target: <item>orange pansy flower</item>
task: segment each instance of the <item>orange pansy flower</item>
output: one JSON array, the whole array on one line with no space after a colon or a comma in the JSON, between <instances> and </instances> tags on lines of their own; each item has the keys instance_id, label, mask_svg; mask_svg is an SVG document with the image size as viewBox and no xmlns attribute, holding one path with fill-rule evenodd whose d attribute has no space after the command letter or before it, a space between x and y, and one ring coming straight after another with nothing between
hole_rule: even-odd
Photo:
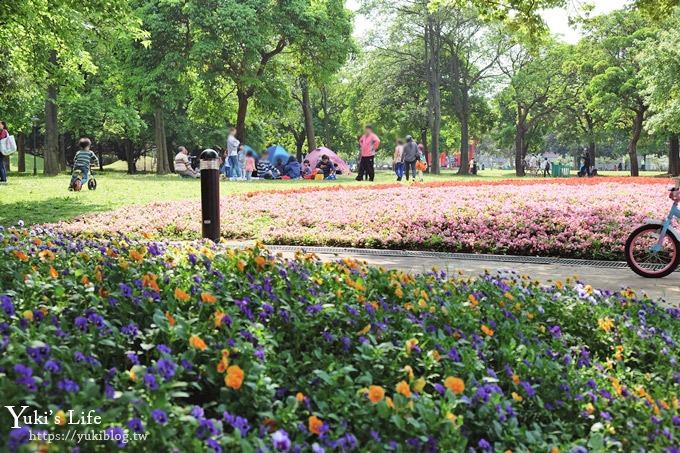
<instances>
[{"instance_id":1,"label":"orange pansy flower","mask_svg":"<svg viewBox=\"0 0 680 453\"><path fill-rule=\"evenodd\" d=\"M201 294L201 298L202 302L211 304L216 302L216 300L217 300L215 296L208 292L202 292Z\"/></svg>"},{"instance_id":2,"label":"orange pansy flower","mask_svg":"<svg viewBox=\"0 0 680 453\"><path fill-rule=\"evenodd\" d=\"M457 377L447 377L444 382L444 385L455 394L462 394L465 388L465 385L463 380Z\"/></svg>"},{"instance_id":3,"label":"orange pansy flower","mask_svg":"<svg viewBox=\"0 0 680 453\"><path fill-rule=\"evenodd\" d=\"M242 369L237 365L232 365L227 368L227 373L225 377L225 384L232 389L237 390L241 387L244 379L244 373Z\"/></svg>"},{"instance_id":4,"label":"orange pansy flower","mask_svg":"<svg viewBox=\"0 0 680 453\"><path fill-rule=\"evenodd\" d=\"M207 347L206 343L200 337L196 335L192 335L190 338L189 342L191 346L202 351L203 351L208 348Z\"/></svg>"},{"instance_id":5,"label":"orange pansy flower","mask_svg":"<svg viewBox=\"0 0 680 453\"><path fill-rule=\"evenodd\" d=\"M54 260L55 256L53 252L49 250L46 249L39 252L38 255L41 260L52 261Z\"/></svg>"},{"instance_id":6,"label":"orange pansy flower","mask_svg":"<svg viewBox=\"0 0 680 453\"><path fill-rule=\"evenodd\" d=\"M411 398L411 393L410 388L407 382L402 380L396 386L396 391L400 394L407 398Z\"/></svg>"},{"instance_id":7,"label":"orange pansy flower","mask_svg":"<svg viewBox=\"0 0 680 453\"><path fill-rule=\"evenodd\" d=\"M224 316L224 312L217 310L214 314L214 327L217 328L221 327L222 323L222 320Z\"/></svg>"},{"instance_id":8,"label":"orange pansy flower","mask_svg":"<svg viewBox=\"0 0 680 453\"><path fill-rule=\"evenodd\" d=\"M59 275L56 269L52 266L51 266L49 270L49 274L52 278L56 279L58 276Z\"/></svg>"},{"instance_id":9,"label":"orange pansy flower","mask_svg":"<svg viewBox=\"0 0 680 453\"><path fill-rule=\"evenodd\" d=\"M369 388L368 393L368 397L371 402L375 404L383 400L385 395L385 393L384 389L380 386L375 385L371 385Z\"/></svg>"},{"instance_id":10,"label":"orange pansy flower","mask_svg":"<svg viewBox=\"0 0 680 453\"><path fill-rule=\"evenodd\" d=\"M174 295L176 299L186 302L190 299L190 297L186 292L179 288L175 288Z\"/></svg>"},{"instance_id":11,"label":"orange pansy flower","mask_svg":"<svg viewBox=\"0 0 680 453\"><path fill-rule=\"evenodd\" d=\"M485 325L482 325L481 329L483 333L487 335L488 336L493 336L495 332L494 331L494 330Z\"/></svg>"},{"instance_id":12,"label":"orange pansy flower","mask_svg":"<svg viewBox=\"0 0 680 453\"><path fill-rule=\"evenodd\" d=\"M134 261L139 263L140 262L143 260L143 255L136 250L131 250L129 254L129 257Z\"/></svg>"},{"instance_id":13,"label":"orange pansy flower","mask_svg":"<svg viewBox=\"0 0 680 453\"><path fill-rule=\"evenodd\" d=\"M165 314L166 319L167 319L170 326L172 327L176 324L176 320L175 319L170 312L166 311Z\"/></svg>"},{"instance_id":14,"label":"orange pansy flower","mask_svg":"<svg viewBox=\"0 0 680 453\"><path fill-rule=\"evenodd\" d=\"M316 416L314 415L313 415L309 417L308 422L308 427L310 432L314 434L319 435L321 434L321 430L323 426L323 421Z\"/></svg>"},{"instance_id":15,"label":"orange pansy flower","mask_svg":"<svg viewBox=\"0 0 680 453\"><path fill-rule=\"evenodd\" d=\"M24 262L28 261L28 257L24 252L15 250L14 253L15 257L21 261Z\"/></svg>"}]
</instances>

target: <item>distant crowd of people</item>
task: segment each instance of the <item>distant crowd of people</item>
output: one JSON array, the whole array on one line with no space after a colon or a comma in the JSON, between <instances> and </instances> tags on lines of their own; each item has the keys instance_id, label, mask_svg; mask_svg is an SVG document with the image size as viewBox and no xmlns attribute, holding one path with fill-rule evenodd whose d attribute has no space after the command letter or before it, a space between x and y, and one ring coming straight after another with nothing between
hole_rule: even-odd
<instances>
[{"instance_id":1,"label":"distant crowd of people","mask_svg":"<svg viewBox=\"0 0 680 453\"><path fill-rule=\"evenodd\" d=\"M295 156L290 156L286 159L278 157L273 163L268 150L263 150L258 157L253 151L247 149L236 137L236 129L230 127L226 149L216 147L221 159L220 172L225 179L236 181L249 181L254 178L263 179L334 179L343 172L336 163L332 162L328 155L323 154L314 167L309 160L305 158L301 165ZM174 160L175 172L181 176L191 178L200 178L200 172L193 167L188 150L184 146L180 146Z\"/></svg>"}]
</instances>

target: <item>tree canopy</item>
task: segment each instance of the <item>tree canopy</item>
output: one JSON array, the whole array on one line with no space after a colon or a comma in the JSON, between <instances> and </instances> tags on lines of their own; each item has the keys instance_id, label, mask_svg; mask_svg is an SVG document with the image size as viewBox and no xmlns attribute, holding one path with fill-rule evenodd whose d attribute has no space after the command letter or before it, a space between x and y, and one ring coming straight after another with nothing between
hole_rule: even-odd
<instances>
[{"instance_id":1,"label":"tree canopy","mask_svg":"<svg viewBox=\"0 0 680 453\"><path fill-rule=\"evenodd\" d=\"M122 0L117 2L69 0L39 1L27 0L7 9L0 20L0 38L6 45L0 79L3 94L0 115L13 132L23 137L31 131L31 117L38 116L46 174L55 174L64 168L79 136L93 137L98 152L127 160L130 173L142 153L153 155L158 173L171 172L174 149L181 144L194 151L224 145L228 128L235 125L239 138L257 148L280 142L300 155L323 144L352 159L356 151L356 138L365 124L372 123L386 145L378 157L387 160L396 139L409 133L425 145L436 173L441 152L455 157L461 173L467 173L469 143L476 143L489 155L512 157L508 163L522 176L527 155L550 150L569 158L587 155L594 165L597 157L625 161L635 175L640 154L661 154L672 148L680 129L679 10L676 0L653 2L638 0L633 6L595 17L586 8L576 21L583 37L572 45L551 36L540 16L540 9L564 6L564 0L515 0L509 3L484 0L363 0L359 12L370 19L372 27L360 36L353 28L353 15L342 0L287 0L273 3L260 0Z\"/></svg>"}]
</instances>

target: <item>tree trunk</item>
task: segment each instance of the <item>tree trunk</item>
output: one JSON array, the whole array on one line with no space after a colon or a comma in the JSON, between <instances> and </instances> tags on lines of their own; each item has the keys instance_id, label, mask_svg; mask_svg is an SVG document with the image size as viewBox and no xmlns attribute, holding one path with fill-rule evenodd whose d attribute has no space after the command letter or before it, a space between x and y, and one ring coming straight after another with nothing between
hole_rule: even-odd
<instances>
[{"instance_id":1,"label":"tree trunk","mask_svg":"<svg viewBox=\"0 0 680 453\"><path fill-rule=\"evenodd\" d=\"M53 84L48 85L47 97L45 104L45 140L44 163L44 174L51 176L57 175L60 171L59 156L59 150L57 112L56 97L57 99L57 86Z\"/></svg>"},{"instance_id":2,"label":"tree trunk","mask_svg":"<svg viewBox=\"0 0 680 453\"><path fill-rule=\"evenodd\" d=\"M99 171L101 172L105 171L104 170L103 164L104 166L103 157L103 153L102 144L100 143L99 142L97 147L98 149L98 157L99 167Z\"/></svg>"},{"instance_id":3,"label":"tree trunk","mask_svg":"<svg viewBox=\"0 0 680 453\"><path fill-rule=\"evenodd\" d=\"M669 174L672 176L680 176L680 140L678 134L673 134L669 139Z\"/></svg>"},{"instance_id":4,"label":"tree trunk","mask_svg":"<svg viewBox=\"0 0 680 453\"><path fill-rule=\"evenodd\" d=\"M313 119L313 115L309 91L309 85L306 76L300 76L300 85L302 93L302 107L303 111L306 135L308 146L308 152L311 152L316 149L316 140Z\"/></svg>"},{"instance_id":5,"label":"tree trunk","mask_svg":"<svg viewBox=\"0 0 680 453\"><path fill-rule=\"evenodd\" d=\"M641 135L644 117L644 111L637 111L635 117L633 124L633 131L628 147L628 153L630 161L630 170L631 176L639 176L639 171L637 157L637 144Z\"/></svg>"},{"instance_id":6,"label":"tree trunk","mask_svg":"<svg viewBox=\"0 0 680 453\"><path fill-rule=\"evenodd\" d=\"M303 131L302 133L295 135L296 153L296 158L298 162L302 163L303 153L303 147L306 139L306 135Z\"/></svg>"},{"instance_id":7,"label":"tree trunk","mask_svg":"<svg viewBox=\"0 0 680 453\"><path fill-rule=\"evenodd\" d=\"M59 165L60 171L65 171L67 167L66 164L66 150L65 135L63 134L59 134Z\"/></svg>"},{"instance_id":8,"label":"tree trunk","mask_svg":"<svg viewBox=\"0 0 680 453\"><path fill-rule=\"evenodd\" d=\"M469 175L469 121L468 123L469 116L469 112L463 112L461 116L460 124L461 128L461 135L460 158L460 167L457 174L464 175Z\"/></svg>"},{"instance_id":9,"label":"tree trunk","mask_svg":"<svg viewBox=\"0 0 680 453\"><path fill-rule=\"evenodd\" d=\"M518 123L516 126L515 139L515 165L516 175L520 177L525 176L524 162L525 138L525 131L522 123Z\"/></svg>"},{"instance_id":10,"label":"tree trunk","mask_svg":"<svg viewBox=\"0 0 680 453\"><path fill-rule=\"evenodd\" d=\"M596 144L592 139L589 143L588 150L588 156L592 167L595 168L596 163L595 159L596 153Z\"/></svg>"},{"instance_id":11,"label":"tree trunk","mask_svg":"<svg viewBox=\"0 0 680 453\"><path fill-rule=\"evenodd\" d=\"M170 173L170 169L167 146L164 122L163 111L161 107L156 107L154 113L154 128L155 142L157 150L157 165L156 172L158 175L162 175Z\"/></svg>"},{"instance_id":12,"label":"tree trunk","mask_svg":"<svg viewBox=\"0 0 680 453\"><path fill-rule=\"evenodd\" d=\"M131 140L125 139L123 143L125 154L127 165L127 174L137 174L136 165L136 161L134 157L134 150L133 145Z\"/></svg>"},{"instance_id":13,"label":"tree trunk","mask_svg":"<svg viewBox=\"0 0 680 453\"><path fill-rule=\"evenodd\" d=\"M439 140L441 124L441 101L440 84L441 80L440 69L440 53L441 49L440 42L441 37L439 28L433 15L428 14L428 19L425 36L426 54L426 79L428 83L428 125L430 129L431 137L431 160L430 165L431 173L436 174L440 174L439 155Z\"/></svg>"},{"instance_id":14,"label":"tree trunk","mask_svg":"<svg viewBox=\"0 0 680 453\"><path fill-rule=\"evenodd\" d=\"M321 105L323 113L322 124L323 132L323 145L331 149L335 149L331 138L330 123L330 110L328 104L328 94L326 86L322 86L321 91Z\"/></svg>"},{"instance_id":15,"label":"tree trunk","mask_svg":"<svg viewBox=\"0 0 680 453\"><path fill-rule=\"evenodd\" d=\"M26 171L25 152L25 146L26 142L25 138L26 138L24 133L19 133L17 138L18 142L18 152L17 150L18 156L18 172L22 173Z\"/></svg>"},{"instance_id":16,"label":"tree trunk","mask_svg":"<svg viewBox=\"0 0 680 453\"><path fill-rule=\"evenodd\" d=\"M250 96L248 93L244 92L239 89L237 92L238 104L237 118L236 125L236 137L240 143L246 143L246 121L248 105L249 100Z\"/></svg>"},{"instance_id":17,"label":"tree trunk","mask_svg":"<svg viewBox=\"0 0 680 453\"><path fill-rule=\"evenodd\" d=\"M426 157L427 157L429 148L428 149L427 130L426 126L421 128L421 133L420 137L421 143L423 146L423 152ZM427 170L428 174L432 172L432 167L433 166L429 165Z\"/></svg>"}]
</instances>

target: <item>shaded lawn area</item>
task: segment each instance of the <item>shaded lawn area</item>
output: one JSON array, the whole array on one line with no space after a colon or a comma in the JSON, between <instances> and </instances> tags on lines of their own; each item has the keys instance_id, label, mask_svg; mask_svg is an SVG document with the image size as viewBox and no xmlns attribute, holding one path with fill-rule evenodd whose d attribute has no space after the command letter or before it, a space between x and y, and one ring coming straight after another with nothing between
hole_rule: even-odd
<instances>
[{"instance_id":1,"label":"shaded lawn area","mask_svg":"<svg viewBox=\"0 0 680 453\"><path fill-rule=\"evenodd\" d=\"M48 223L71 219L82 214L110 211L123 206L135 206L164 201L195 199L200 198L200 181L185 179L175 175L159 176L151 174L130 175L117 171L95 172L99 185L96 191L84 190L79 193L68 192L69 174L63 174L55 177L35 176L24 174L10 173L8 185L0 186L0 225L7 226L22 220L27 224ZM235 182L223 181L220 187L221 197L247 192L256 192L264 190L296 188L309 186L318 187L325 185L372 185L368 182L358 182L348 175L335 181L278 181L254 180L250 182ZM446 169L441 175L425 175L425 181L442 180L479 180L488 181L515 178L512 170L483 170L476 176L460 176ZM391 171L377 171L375 183L391 183L396 179ZM27 167L31 167L32 161L30 155L27 159ZM622 173L612 172L621 177ZM134 208L129 214L134 216Z\"/></svg>"}]
</instances>

